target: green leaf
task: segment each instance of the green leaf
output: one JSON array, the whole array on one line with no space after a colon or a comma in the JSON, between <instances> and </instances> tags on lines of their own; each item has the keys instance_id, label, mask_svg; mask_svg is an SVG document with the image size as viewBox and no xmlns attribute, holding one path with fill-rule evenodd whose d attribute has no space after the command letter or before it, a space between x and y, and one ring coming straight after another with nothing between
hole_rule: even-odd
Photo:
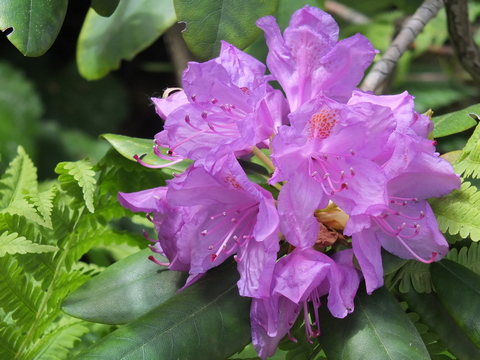
<instances>
[{"instance_id":1,"label":"green leaf","mask_svg":"<svg viewBox=\"0 0 480 360\"><path fill-rule=\"evenodd\" d=\"M250 298L240 297L236 283L238 276L236 263L229 262L217 268L210 270L207 275L194 284L178 293L158 307L141 317L106 336L76 358L77 360L92 359L140 359L144 358L161 359L172 359L223 360L244 348L250 341L250 322L249 318Z\"/></svg>"},{"instance_id":2,"label":"green leaf","mask_svg":"<svg viewBox=\"0 0 480 360\"><path fill-rule=\"evenodd\" d=\"M77 48L77 62L80 74L90 80L98 79L108 74L111 70L118 69L122 60L132 60L136 54L150 45L176 21L172 0L164 0L160 2L156 0L122 0L113 15L107 18L99 15L91 8L88 12L79 37Z\"/></svg>"},{"instance_id":3,"label":"green leaf","mask_svg":"<svg viewBox=\"0 0 480 360\"><path fill-rule=\"evenodd\" d=\"M26 148L28 153L32 154L35 148L35 144L34 139L38 131L40 118L43 111L41 100L33 85L19 70L8 64L0 62L0 77L1 81L0 92L0 153L4 156L3 160L11 160L17 155L17 147L21 145Z\"/></svg>"},{"instance_id":4,"label":"green leaf","mask_svg":"<svg viewBox=\"0 0 480 360\"><path fill-rule=\"evenodd\" d=\"M477 126L474 132L470 138L462 151L460 156L454 165L456 172L466 177L480 178L480 126Z\"/></svg>"},{"instance_id":5,"label":"green leaf","mask_svg":"<svg viewBox=\"0 0 480 360\"><path fill-rule=\"evenodd\" d=\"M470 243L468 247L466 245L459 250L456 248L451 249L445 258L456 262L468 268L476 273L480 275L480 243Z\"/></svg>"},{"instance_id":6,"label":"green leaf","mask_svg":"<svg viewBox=\"0 0 480 360\"><path fill-rule=\"evenodd\" d=\"M68 0L45 0L41 1L21 0L0 0L0 30L5 30L9 28L13 28L13 32L8 37L11 43L25 56L41 56L49 49L54 42L59 32L64 20L68 4Z\"/></svg>"},{"instance_id":7,"label":"green leaf","mask_svg":"<svg viewBox=\"0 0 480 360\"><path fill-rule=\"evenodd\" d=\"M321 330L319 341L328 359L358 360L360 352L370 360L403 360L422 360L429 359L429 355L421 338L414 326L391 293L384 287L376 290L370 295L366 294L363 282L355 299L355 307L354 312L343 319L334 318L329 312L325 301L320 308Z\"/></svg>"},{"instance_id":8,"label":"green leaf","mask_svg":"<svg viewBox=\"0 0 480 360\"><path fill-rule=\"evenodd\" d=\"M261 17L273 14L278 4L278 0L247 0L243 1L229 0L198 0L193 7L191 0L174 0L175 10L179 21L187 23L183 36L189 48L196 57L203 61L218 56L220 48L220 40L223 40L234 45L240 49L244 49L251 44L262 33L260 29L256 27L255 22Z\"/></svg>"},{"instance_id":9,"label":"green leaf","mask_svg":"<svg viewBox=\"0 0 480 360\"><path fill-rule=\"evenodd\" d=\"M464 332L477 347L480 347L480 319L478 315L479 311L480 295L480 276L467 268L451 260L443 259L442 261L432 264L431 270L433 283L436 291L442 303L455 321L462 328Z\"/></svg>"},{"instance_id":10,"label":"green leaf","mask_svg":"<svg viewBox=\"0 0 480 360\"><path fill-rule=\"evenodd\" d=\"M62 309L69 315L89 321L107 324L125 324L143 315L173 296L185 283L188 274L169 270L152 262L147 257L153 253L150 249L146 249L117 262L106 269L99 275L91 279L67 296L62 305ZM169 261L159 255L154 255L161 261Z\"/></svg>"},{"instance_id":11,"label":"green leaf","mask_svg":"<svg viewBox=\"0 0 480 360\"><path fill-rule=\"evenodd\" d=\"M476 117L471 118L470 114L480 113L480 104L476 104L468 107L462 110L447 114L439 116L433 117L432 120L435 125L433 133L433 137L436 138L450 135L458 133L474 127L477 123L474 119Z\"/></svg>"},{"instance_id":12,"label":"green leaf","mask_svg":"<svg viewBox=\"0 0 480 360\"><path fill-rule=\"evenodd\" d=\"M39 253L56 251L58 248L54 246L36 244L22 236L18 236L18 234L14 233L8 234L7 230L0 235L0 257L4 256L6 253L13 254Z\"/></svg>"},{"instance_id":13,"label":"green leaf","mask_svg":"<svg viewBox=\"0 0 480 360\"><path fill-rule=\"evenodd\" d=\"M409 260L399 271L396 275L396 281L400 280L399 289L400 292L406 292L410 290L411 286L419 293L430 293L432 289L430 273L429 269L429 265L415 260Z\"/></svg>"},{"instance_id":14,"label":"green leaf","mask_svg":"<svg viewBox=\"0 0 480 360\"><path fill-rule=\"evenodd\" d=\"M121 0L92 0L91 6L97 13L98 14L105 17L108 17L112 15L116 9L120 1Z\"/></svg>"},{"instance_id":15,"label":"green leaf","mask_svg":"<svg viewBox=\"0 0 480 360\"><path fill-rule=\"evenodd\" d=\"M480 241L480 193L475 186L471 186L470 182L463 182L459 190L454 190L449 194L440 198L431 199L429 202L437 218L440 229L444 233L448 231L449 234L454 235L458 234L463 238L469 237L474 241Z\"/></svg>"},{"instance_id":16,"label":"green leaf","mask_svg":"<svg viewBox=\"0 0 480 360\"><path fill-rule=\"evenodd\" d=\"M437 295L433 292L429 294L419 294L412 290L405 293L401 294L402 298L408 303L409 308L417 313L425 324L440 337L443 343L447 345L449 351L459 359L480 359L480 349L477 348L464 333L442 305Z\"/></svg>"},{"instance_id":17,"label":"green leaf","mask_svg":"<svg viewBox=\"0 0 480 360\"><path fill-rule=\"evenodd\" d=\"M11 205L16 200L23 199L24 191L29 191L33 192L37 191L38 186L36 169L33 163L22 147L18 147L18 155L9 165L7 170L0 179L0 209L5 209Z\"/></svg>"},{"instance_id":18,"label":"green leaf","mask_svg":"<svg viewBox=\"0 0 480 360\"><path fill-rule=\"evenodd\" d=\"M75 321L71 318L62 317L61 321L53 323L52 329L45 334L40 340L38 344L23 358L26 359L39 360L46 359L67 359L71 357L70 349L79 341L82 336L86 334L89 330L84 322Z\"/></svg>"},{"instance_id":19,"label":"green leaf","mask_svg":"<svg viewBox=\"0 0 480 360\"><path fill-rule=\"evenodd\" d=\"M134 155L140 156L143 162L149 165L157 166L160 165L167 165L169 161L160 158L153 153L152 148L154 144L152 139L144 139L112 134L104 134L99 137L108 141L121 155L130 160L134 161ZM162 169L161 170L170 174L174 172L176 173L180 173L186 170L191 161L185 160L180 163L175 164ZM166 153L166 149L161 148L162 152Z\"/></svg>"},{"instance_id":20,"label":"green leaf","mask_svg":"<svg viewBox=\"0 0 480 360\"><path fill-rule=\"evenodd\" d=\"M93 201L94 197L96 180L95 177L95 172L92 170L93 166L89 160L81 160L74 162L65 162L59 163L55 169L55 172L60 175L58 179L63 190L71 192L79 197L76 193L81 189L86 206L92 214L94 211L94 206Z\"/></svg>"}]
</instances>

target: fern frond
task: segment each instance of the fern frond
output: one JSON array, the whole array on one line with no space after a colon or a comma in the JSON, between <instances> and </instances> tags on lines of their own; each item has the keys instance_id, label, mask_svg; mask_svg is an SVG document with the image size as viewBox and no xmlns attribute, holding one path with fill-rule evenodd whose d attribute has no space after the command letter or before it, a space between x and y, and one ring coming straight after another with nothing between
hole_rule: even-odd
<instances>
[{"instance_id":1,"label":"fern frond","mask_svg":"<svg viewBox=\"0 0 480 360\"><path fill-rule=\"evenodd\" d=\"M61 185L61 188L68 193L73 196L78 200L78 194L81 189L81 195L88 210L92 213L94 212L94 198L96 181L92 163L88 160L82 160L74 162L65 162L59 163L55 169L55 172L60 175L58 179Z\"/></svg>"},{"instance_id":2,"label":"fern frond","mask_svg":"<svg viewBox=\"0 0 480 360\"><path fill-rule=\"evenodd\" d=\"M430 200L430 204L437 218L440 229L444 233L448 231L452 236L458 234L463 238L469 237L474 241L480 241L480 193L475 186L473 186L468 182L464 182L459 190L454 190L449 194L443 197Z\"/></svg>"},{"instance_id":3,"label":"fern frond","mask_svg":"<svg viewBox=\"0 0 480 360\"><path fill-rule=\"evenodd\" d=\"M396 281L400 281L399 290L401 293L405 293L409 291L412 286L417 293L430 293L432 289L431 278L429 269L429 265L424 263L413 260L409 260L399 271L396 276Z\"/></svg>"},{"instance_id":4,"label":"fern frond","mask_svg":"<svg viewBox=\"0 0 480 360\"><path fill-rule=\"evenodd\" d=\"M480 127L478 124L474 132L463 149L460 156L454 165L456 172L467 178L470 177L476 178L480 178Z\"/></svg>"},{"instance_id":5,"label":"fern frond","mask_svg":"<svg viewBox=\"0 0 480 360\"><path fill-rule=\"evenodd\" d=\"M31 277L26 275L18 265L18 261L10 255L6 254L4 257L0 258L0 287L2 290L0 293L0 303L3 310L11 315L17 326L23 332L27 331L37 316L40 305L46 294L40 288L35 286L35 283Z\"/></svg>"},{"instance_id":6,"label":"fern frond","mask_svg":"<svg viewBox=\"0 0 480 360\"><path fill-rule=\"evenodd\" d=\"M24 334L20 331L14 327L0 320L0 359L14 359L18 349L18 344L24 340Z\"/></svg>"},{"instance_id":7,"label":"fern frond","mask_svg":"<svg viewBox=\"0 0 480 360\"><path fill-rule=\"evenodd\" d=\"M33 222L39 224L43 226L45 223L44 219L38 214L36 208L35 210L34 204L29 203L25 198L18 198L13 200L6 208L1 211L1 213L7 213L13 215L20 215Z\"/></svg>"},{"instance_id":8,"label":"fern frond","mask_svg":"<svg viewBox=\"0 0 480 360\"><path fill-rule=\"evenodd\" d=\"M467 247L463 247L459 250L455 248L450 251L447 255L446 258L457 262L470 269L480 275L480 243L472 243Z\"/></svg>"},{"instance_id":9,"label":"fern frond","mask_svg":"<svg viewBox=\"0 0 480 360\"><path fill-rule=\"evenodd\" d=\"M51 218L51 215L53 207L53 200L57 190L57 186L53 186L48 189L44 191L30 194L27 195L27 200L35 206L36 210L41 217L43 221L39 224L47 228L52 229L53 226Z\"/></svg>"},{"instance_id":10,"label":"fern frond","mask_svg":"<svg viewBox=\"0 0 480 360\"><path fill-rule=\"evenodd\" d=\"M7 207L16 199L23 198L23 192L26 191L36 192L38 187L37 180L37 170L29 156L27 155L22 147L18 147L18 156L10 163L8 168L1 178L0 181L0 209L3 209Z\"/></svg>"},{"instance_id":11,"label":"fern frond","mask_svg":"<svg viewBox=\"0 0 480 360\"><path fill-rule=\"evenodd\" d=\"M47 329L46 333L37 344L29 349L28 353L24 357L25 360L53 360L68 359L70 354L70 350L74 347L76 343L80 341L80 337L86 334L89 330L85 323L76 319L69 318L62 316L60 320L52 323L50 329Z\"/></svg>"},{"instance_id":12,"label":"fern frond","mask_svg":"<svg viewBox=\"0 0 480 360\"><path fill-rule=\"evenodd\" d=\"M54 246L36 244L22 236L18 236L17 232L9 234L7 230L0 235L0 257L4 256L6 253L13 254L19 253L20 254L33 253L37 253L50 252L58 250L58 248Z\"/></svg>"}]
</instances>

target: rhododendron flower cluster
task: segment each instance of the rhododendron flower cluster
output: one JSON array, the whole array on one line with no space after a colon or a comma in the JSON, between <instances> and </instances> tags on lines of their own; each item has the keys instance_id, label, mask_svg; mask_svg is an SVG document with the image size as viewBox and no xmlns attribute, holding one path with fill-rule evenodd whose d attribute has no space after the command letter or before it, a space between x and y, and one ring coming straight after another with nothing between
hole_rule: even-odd
<instances>
[{"instance_id":1,"label":"rhododendron flower cluster","mask_svg":"<svg viewBox=\"0 0 480 360\"><path fill-rule=\"evenodd\" d=\"M274 18L269 16L258 20L257 25L264 30L269 50L267 64L270 74L266 75L265 65L231 45L223 41L219 57L204 63L190 62L183 76L183 89L153 100L158 114L165 120L164 130L155 136L154 153L175 163L187 159L194 161L185 172L177 175L164 186L131 194L119 193L120 202L130 210L148 212L159 236L151 250L166 256L170 270L189 271L188 286L210 269L232 256L238 262L240 296L252 297L251 318L253 344L262 359L273 355L281 338L287 334L303 309L307 337L317 337L321 328L318 310L321 296L328 295L326 305L334 317L342 318L354 310L354 298L362 278L369 294L383 285L382 248L404 259L415 259L427 263L441 259L448 252L448 245L438 228L436 219L426 199L445 195L460 185L459 178L435 150L435 143L428 138L434 125L428 117L414 111L413 97L406 93L389 96L379 96L356 89L376 53L369 41L360 34L338 41L338 26L329 14L307 5L293 14L289 25L282 34ZM249 179L238 159L249 159L256 155L271 173L268 183L258 184ZM276 80L284 92L274 89L269 82ZM313 314L309 317L307 305L312 302ZM161 147L169 149L165 156Z\"/></svg>"}]
</instances>

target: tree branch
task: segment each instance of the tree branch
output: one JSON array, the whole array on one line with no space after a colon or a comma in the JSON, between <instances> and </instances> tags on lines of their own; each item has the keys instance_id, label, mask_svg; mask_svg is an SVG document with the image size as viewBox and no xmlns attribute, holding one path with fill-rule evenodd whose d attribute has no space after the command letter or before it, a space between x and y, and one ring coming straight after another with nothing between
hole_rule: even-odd
<instances>
[{"instance_id":1,"label":"tree branch","mask_svg":"<svg viewBox=\"0 0 480 360\"><path fill-rule=\"evenodd\" d=\"M473 39L472 31L469 20L468 11L468 4L467 0L445 0L445 5L447 12L447 21L451 42L456 54L465 70L468 72L476 83L480 85L480 51Z\"/></svg>"},{"instance_id":2,"label":"tree branch","mask_svg":"<svg viewBox=\"0 0 480 360\"><path fill-rule=\"evenodd\" d=\"M410 46L418 35L429 21L436 16L438 12L443 6L443 0L425 0L410 19L405 24L383 56L381 60L376 63L365 78L361 86L362 90L367 91L369 90L374 91L378 89L392 72L399 59Z\"/></svg>"}]
</instances>

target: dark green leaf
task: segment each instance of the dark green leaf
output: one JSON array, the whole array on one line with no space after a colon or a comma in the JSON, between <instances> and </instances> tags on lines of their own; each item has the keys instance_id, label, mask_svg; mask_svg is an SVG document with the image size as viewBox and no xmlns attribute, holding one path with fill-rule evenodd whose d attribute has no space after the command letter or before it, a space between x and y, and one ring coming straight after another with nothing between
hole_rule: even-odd
<instances>
[{"instance_id":1,"label":"dark green leaf","mask_svg":"<svg viewBox=\"0 0 480 360\"><path fill-rule=\"evenodd\" d=\"M90 80L99 79L112 70L119 68L122 59L130 60L142 50L150 45L175 22L176 18L173 7L172 0L143 0L133 1L125 0L120 2L113 15L107 18L99 15L91 8L88 13L81 31L77 48L77 61L80 74Z\"/></svg>"},{"instance_id":2,"label":"dark green leaf","mask_svg":"<svg viewBox=\"0 0 480 360\"><path fill-rule=\"evenodd\" d=\"M437 334L445 345L447 345L449 351L460 360L480 359L480 351L469 339L448 313L441 303L437 295L433 292L429 294L426 293L420 294L411 289L409 292L401 294L402 298L407 302L410 309L420 315L422 322L426 324L433 331Z\"/></svg>"},{"instance_id":3,"label":"dark green leaf","mask_svg":"<svg viewBox=\"0 0 480 360\"><path fill-rule=\"evenodd\" d=\"M469 269L453 261L446 259L431 265L432 280L436 291L442 303L453 318L463 330L464 332L477 347L480 347L480 310L479 306L480 302L480 276Z\"/></svg>"},{"instance_id":4,"label":"dark green leaf","mask_svg":"<svg viewBox=\"0 0 480 360\"><path fill-rule=\"evenodd\" d=\"M462 110L431 118L435 125L433 133L434 138L450 135L461 132L474 127L477 123L474 119L470 114L480 114L480 104L476 104L468 107Z\"/></svg>"},{"instance_id":5,"label":"dark green leaf","mask_svg":"<svg viewBox=\"0 0 480 360\"><path fill-rule=\"evenodd\" d=\"M89 321L107 324L125 324L143 315L173 296L185 283L187 274L181 272L171 271L148 260L148 256L152 254L151 249L146 249L117 262L109 267L100 274L85 283L67 297L62 304L62 309L69 315ZM158 254L159 261L167 261Z\"/></svg>"},{"instance_id":6,"label":"dark green leaf","mask_svg":"<svg viewBox=\"0 0 480 360\"><path fill-rule=\"evenodd\" d=\"M105 17L108 17L112 15L116 9L120 1L121 0L92 0L91 6L97 13L98 14Z\"/></svg>"},{"instance_id":7,"label":"dark green leaf","mask_svg":"<svg viewBox=\"0 0 480 360\"><path fill-rule=\"evenodd\" d=\"M92 347L78 356L76 360L97 359L170 359L223 360L244 348L250 341L250 326L249 315L250 299L239 296L236 282L238 278L236 263L229 263L213 269L203 278L196 283L178 293L158 307L143 316L108 335L99 341Z\"/></svg>"},{"instance_id":8,"label":"dark green leaf","mask_svg":"<svg viewBox=\"0 0 480 360\"><path fill-rule=\"evenodd\" d=\"M320 307L321 331L320 342L328 359L357 360L361 358L371 360L398 360L429 359L429 355L419 334L392 294L384 287L376 290L370 295L366 294L363 282L355 299L355 307L354 312L343 319L333 318L325 305Z\"/></svg>"},{"instance_id":9,"label":"dark green leaf","mask_svg":"<svg viewBox=\"0 0 480 360\"><path fill-rule=\"evenodd\" d=\"M255 22L261 17L273 14L279 1L277 0L247 0L243 1L231 0L200 0L195 2L194 6L190 0L174 0L174 5L178 20L186 23L186 29L183 33L183 37L193 54L203 61L218 56L220 47L220 40L223 40L241 49L244 49L251 44L261 34L261 30L255 26Z\"/></svg>"},{"instance_id":10,"label":"dark green leaf","mask_svg":"<svg viewBox=\"0 0 480 360\"><path fill-rule=\"evenodd\" d=\"M0 30L5 30L9 28L13 28L13 32L7 36L11 43L25 56L41 56L49 49L54 42L59 32L64 20L68 4L68 0L44 0L40 1L24 0L0 0Z\"/></svg>"},{"instance_id":11,"label":"dark green leaf","mask_svg":"<svg viewBox=\"0 0 480 360\"><path fill-rule=\"evenodd\" d=\"M154 144L153 140L129 137L121 135L109 134L104 134L99 137L106 140L122 155L126 158L133 161L134 154L142 157L142 161L150 165L155 165L166 164L169 162L158 157L153 153L152 148ZM169 170L179 173L183 172L192 161L186 160L182 162L168 167Z\"/></svg>"}]
</instances>

